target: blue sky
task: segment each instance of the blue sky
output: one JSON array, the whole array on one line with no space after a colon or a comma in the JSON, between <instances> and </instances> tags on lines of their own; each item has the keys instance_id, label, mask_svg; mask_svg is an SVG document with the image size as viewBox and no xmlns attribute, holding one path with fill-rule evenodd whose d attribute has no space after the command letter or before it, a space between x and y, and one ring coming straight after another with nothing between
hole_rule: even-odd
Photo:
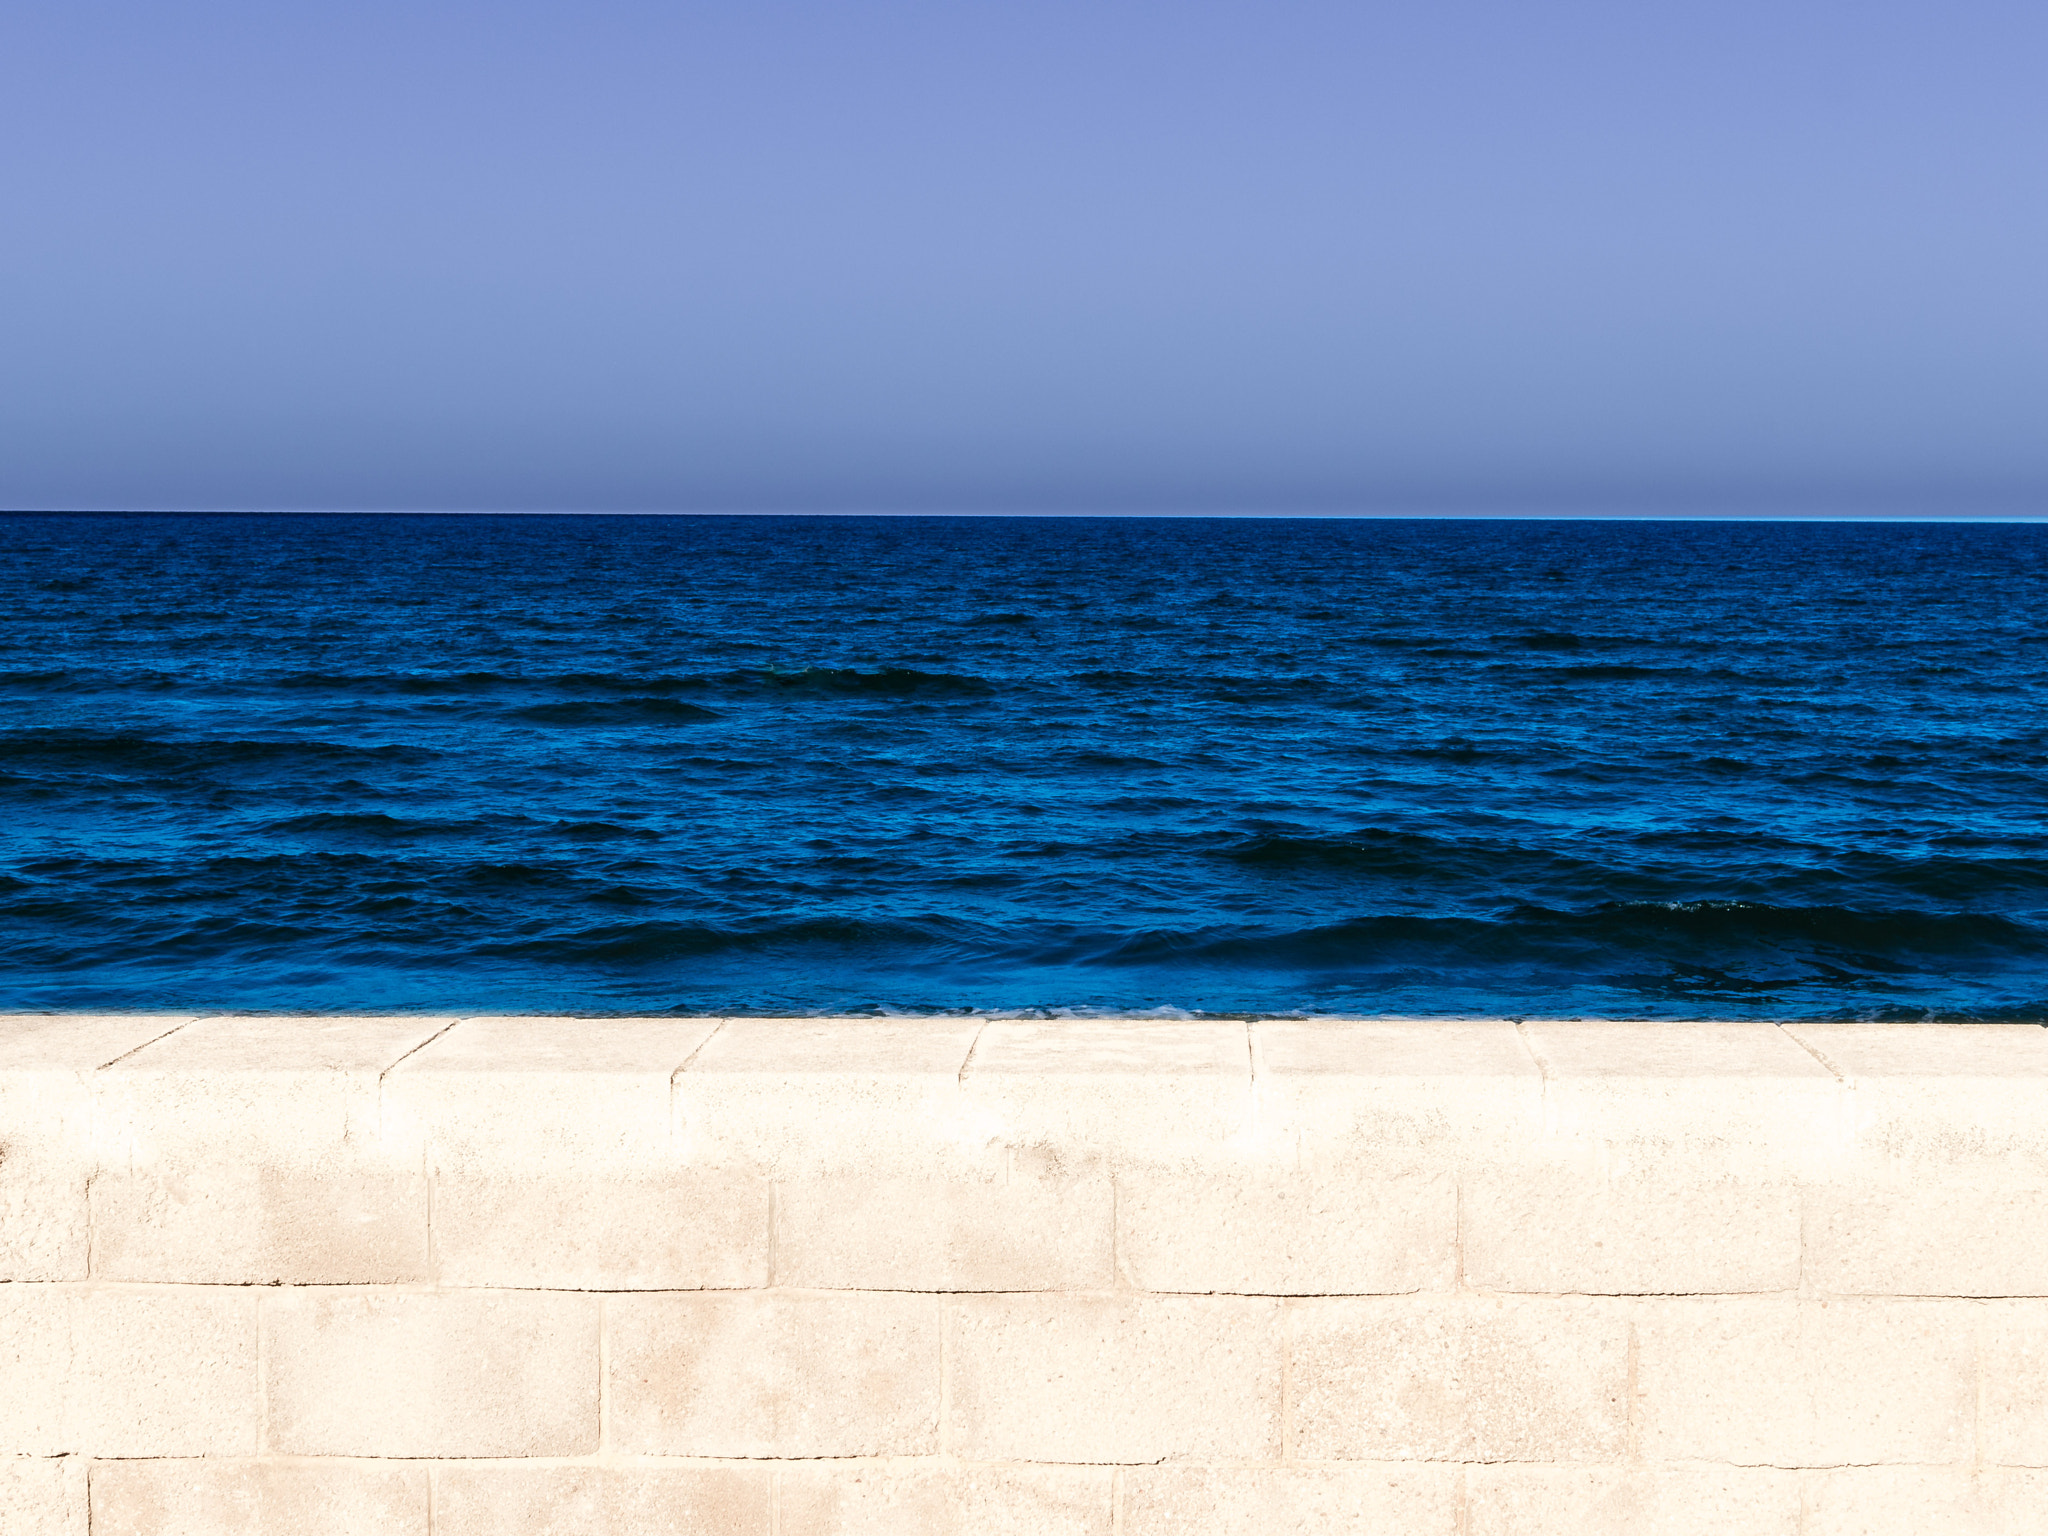
<instances>
[{"instance_id":1,"label":"blue sky","mask_svg":"<svg viewBox=\"0 0 2048 1536\"><path fill-rule=\"evenodd\" d=\"M276 5L15 0L0 31L0 507L2048 512L2048 10L2037 3L1293 3L788 3Z\"/></svg>"}]
</instances>

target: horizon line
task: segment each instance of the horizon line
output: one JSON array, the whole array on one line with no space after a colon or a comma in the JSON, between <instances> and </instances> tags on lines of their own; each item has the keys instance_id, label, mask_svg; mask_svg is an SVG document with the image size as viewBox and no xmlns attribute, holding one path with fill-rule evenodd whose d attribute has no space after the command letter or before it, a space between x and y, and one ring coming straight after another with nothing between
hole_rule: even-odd
<instances>
[{"instance_id":1,"label":"horizon line","mask_svg":"<svg viewBox=\"0 0 2048 1536\"><path fill-rule=\"evenodd\" d=\"M1319 511L1235 509L1227 510L1053 510L809 508L737 509L274 507L41 508L0 508L0 517L326 517L853 518L1242 520L1253 521L1458 521L2024 523L2048 522L2048 511L1996 513L1765 511L1511 511L1507 510L1403 511L1355 510Z\"/></svg>"}]
</instances>

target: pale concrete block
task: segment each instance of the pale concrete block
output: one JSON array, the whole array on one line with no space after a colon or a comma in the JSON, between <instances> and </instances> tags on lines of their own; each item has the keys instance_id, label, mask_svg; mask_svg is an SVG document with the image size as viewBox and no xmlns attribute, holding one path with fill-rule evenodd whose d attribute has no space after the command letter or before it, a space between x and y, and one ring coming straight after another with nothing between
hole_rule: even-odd
<instances>
[{"instance_id":1,"label":"pale concrete block","mask_svg":"<svg viewBox=\"0 0 2048 1536\"><path fill-rule=\"evenodd\" d=\"M826 1295L776 1291L618 1296L607 1301L610 1444L628 1453L717 1457L825 1457L929 1454L936 1450L941 1370L940 1304L936 1298L882 1293Z\"/></svg>"},{"instance_id":2,"label":"pale concrete block","mask_svg":"<svg viewBox=\"0 0 2048 1536\"><path fill-rule=\"evenodd\" d=\"M1106 1157L1116 1166L1167 1161L1252 1133L1251 1062L1248 1029L1242 1024L1113 1020L988 1023L960 1079L968 1100L1002 1142L1011 1146L1068 1148Z\"/></svg>"},{"instance_id":3,"label":"pale concrete block","mask_svg":"<svg viewBox=\"0 0 2048 1536\"><path fill-rule=\"evenodd\" d=\"M1508 1019L1261 1020L1250 1027L1260 1074L1381 1078L1416 1083L1503 1078L1539 1088L1541 1077L1516 1028Z\"/></svg>"},{"instance_id":4,"label":"pale concrete block","mask_svg":"<svg viewBox=\"0 0 2048 1536\"><path fill-rule=\"evenodd\" d=\"M88 1290L59 1286L0 1286L0 1371L9 1389L0 1393L0 1454L43 1456L76 1453L106 1457L236 1455L254 1452L257 1435L256 1306L254 1295L241 1289Z\"/></svg>"},{"instance_id":5,"label":"pale concrete block","mask_svg":"<svg viewBox=\"0 0 2048 1536\"><path fill-rule=\"evenodd\" d=\"M972 1467L936 1468L863 1464L795 1468L783 1474L779 1502L781 1536L1109 1536L1113 1529L1111 1468Z\"/></svg>"},{"instance_id":6,"label":"pale concrete block","mask_svg":"<svg viewBox=\"0 0 2048 1536\"><path fill-rule=\"evenodd\" d=\"M1628 1336L1626 1309L1617 1304L1573 1298L1416 1297L1302 1302L1291 1306L1292 1455L1309 1460L1594 1461L1617 1458L1626 1447Z\"/></svg>"},{"instance_id":7,"label":"pale concrete block","mask_svg":"<svg viewBox=\"0 0 2048 1536\"><path fill-rule=\"evenodd\" d=\"M2048 1467L2048 1301L2029 1300L1983 1304L1977 1310L1983 1375L1980 1434L1983 1459L1989 1463L2020 1467Z\"/></svg>"},{"instance_id":8,"label":"pale concrete block","mask_svg":"<svg viewBox=\"0 0 2048 1536\"><path fill-rule=\"evenodd\" d=\"M383 1080L383 1112L388 1129L430 1143L437 1168L507 1173L557 1170L570 1159L579 1167L607 1164L643 1165L650 1157L668 1159L675 1155L673 1077L720 1027L715 1019L594 1019L518 1017L464 1019L394 1067Z\"/></svg>"},{"instance_id":9,"label":"pale concrete block","mask_svg":"<svg viewBox=\"0 0 2048 1536\"><path fill-rule=\"evenodd\" d=\"M2032 1185L2019 1176L1958 1178L1949 1173L1926 1182L1902 1183L1870 1177L1808 1190L1805 1276L1818 1291L1848 1294L1978 1297L2048 1297L2048 1185Z\"/></svg>"},{"instance_id":10,"label":"pale concrete block","mask_svg":"<svg viewBox=\"0 0 2048 1536\"><path fill-rule=\"evenodd\" d=\"M1292 1532L1331 1536L1460 1536L1458 1472L1447 1468L1392 1466L1325 1468L1201 1468L1164 1466L1136 1468L1125 1473L1123 1536L1272 1536Z\"/></svg>"},{"instance_id":11,"label":"pale concrete block","mask_svg":"<svg viewBox=\"0 0 2048 1536\"><path fill-rule=\"evenodd\" d=\"M1659 1465L1644 1467L1486 1467L1472 1469L1465 1536L1732 1536L1802 1536L1799 1473L1774 1469Z\"/></svg>"},{"instance_id":12,"label":"pale concrete block","mask_svg":"<svg viewBox=\"0 0 2048 1536\"><path fill-rule=\"evenodd\" d=\"M85 1457L5 1457L0 1457L0 1532L25 1536L89 1536L90 1530L86 1486Z\"/></svg>"},{"instance_id":13,"label":"pale concrete block","mask_svg":"<svg viewBox=\"0 0 2048 1536\"><path fill-rule=\"evenodd\" d=\"M449 1286L613 1290L759 1287L769 1283L771 1185L764 1179L742 1171L681 1167L651 1170L636 1176L605 1167L497 1176L482 1172L443 1173L434 1180L433 1245L440 1283Z\"/></svg>"},{"instance_id":14,"label":"pale concrete block","mask_svg":"<svg viewBox=\"0 0 2048 1536\"><path fill-rule=\"evenodd\" d=\"M1744 1465L1825 1466L1852 1463L1948 1463L1971 1457L1976 1377L1973 1307L1968 1303L1732 1297L1712 1300L1674 1299L1646 1303L1638 1323L1637 1420L1641 1453L1650 1459L1715 1461Z\"/></svg>"},{"instance_id":15,"label":"pale concrete block","mask_svg":"<svg viewBox=\"0 0 2048 1536\"><path fill-rule=\"evenodd\" d=\"M65 1146L59 1138L31 1140L0 1111L0 1282L48 1282L85 1279L90 1271L89 1160L78 1145Z\"/></svg>"},{"instance_id":16,"label":"pale concrete block","mask_svg":"<svg viewBox=\"0 0 2048 1536\"><path fill-rule=\"evenodd\" d=\"M1616 1176L1593 1159L1566 1165L1524 1163L1482 1168L1465 1179L1459 1200L1465 1283L1475 1289L1543 1293L1636 1294L1767 1292L1796 1289L1801 1273L1801 1206L1799 1189L1789 1183L1723 1175L1685 1160L1666 1159Z\"/></svg>"},{"instance_id":17,"label":"pale concrete block","mask_svg":"<svg viewBox=\"0 0 2048 1536\"><path fill-rule=\"evenodd\" d=\"M944 1175L964 1157L985 1164L998 1127L971 1112L960 1091L959 1075L982 1024L950 1018L941 1020L871 1019L731 1020L722 1025L675 1080L677 1112L683 1128L685 1153L692 1161L737 1162L761 1167L784 1179L847 1172L871 1177Z\"/></svg>"},{"instance_id":18,"label":"pale concrete block","mask_svg":"<svg viewBox=\"0 0 2048 1536\"><path fill-rule=\"evenodd\" d=\"M1534 1140L1542 1125L1542 1076L1513 1024L1505 1020L1256 1022L1251 1028L1256 1075L1253 1096L1259 1139L1300 1146L1305 1159L1341 1161L1363 1152L1393 1149L1447 1163L1466 1153Z\"/></svg>"},{"instance_id":19,"label":"pale concrete block","mask_svg":"<svg viewBox=\"0 0 2048 1536\"><path fill-rule=\"evenodd\" d=\"M984 1025L979 1020L954 1018L857 1017L737 1018L725 1019L688 1066L688 1073L709 1076L848 1079L845 1087L850 1093L894 1080L957 1079Z\"/></svg>"},{"instance_id":20,"label":"pale concrete block","mask_svg":"<svg viewBox=\"0 0 2048 1536\"><path fill-rule=\"evenodd\" d=\"M537 1073L564 1077L654 1074L666 1078L682 1068L724 1021L713 1017L594 1018L524 1016L467 1016L397 1067L399 1074L470 1072L488 1075Z\"/></svg>"},{"instance_id":21,"label":"pale concrete block","mask_svg":"<svg viewBox=\"0 0 2048 1536\"><path fill-rule=\"evenodd\" d=\"M1087 1018L1046 1021L994 1021L985 1026L966 1069L966 1076L1069 1078L1148 1078L1159 1074L1246 1079L1250 1076L1250 1044L1247 1026L1238 1023Z\"/></svg>"},{"instance_id":22,"label":"pale concrete block","mask_svg":"<svg viewBox=\"0 0 2048 1536\"><path fill-rule=\"evenodd\" d=\"M105 1069L114 1072L153 1073L335 1073L373 1079L428 1042L453 1022L453 1016L247 1016L221 1015L200 1019L168 1033Z\"/></svg>"},{"instance_id":23,"label":"pale concrete block","mask_svg":"<svg viewBox=\"0 0 2048 1536\"><path fill-rule=\"evenodd\" d=\"M198 1014L0 1014L0 1073L40 1072L89 1073L193 1021Z\"/></svg>"},{"instance_id":24,"label":"pale concrete block","mask_svg":"<svg viewBox=\"0 0 2048 1536\"><path fill-rule=\"evenodd\" d=\"M953 1178L865 1178L855 1175L829 1175L783 1183L776 1193L776 1280L782 1284L823 1288L943 1291L1017 1291L1107 1288L1112 1282L1113 1192L1103 1172L1067 1168L1055 1160L1021 1152L980 1178L968 1170Z\"/></svg>"},{"instance_id":25,"label":"pale concrete block","mask_svg":"<svg viewBox=\"0 0 2048 1536\"><path fill-rule=\"evenodd\" d=\"M1784 1168L1788 1157L1825 1165L1845 1155L1853 1140L1853 1117L1849 1095L1832 1073L1776 1025L1758 1022L1704 1022L1528 1021L1522 1031L1545 1075L1545 1141L1587 1142L1625 1149L1681 1148Z\"/></svg>"},{"instance_id":26,"label":"pale concrete block","mask_svg":"<svg viewBox=\"0 0 2048 1536\"><path fill-rule=\"evenodd\" d=\"M268 1158L317 1163L328 1149L347 1143L370 1146L382 1140L379 1077L453 1022L447 1017L218 1017L200 1019L144 1046L95 1074L103 1158L112 1165L144 1165L202 1154L212 1157L253 1148Z\"/></svg>"},{"instance_id":27,"label":"pale concrete block","mask_svg":"<svg viewBox=\"0 0 2048 1536\"><path fill-rule=\"evenodd\" d=\"M1977 1024L1822 1022L1785 1025L1783 1030L1811 1048L1835 1070L1857 1084L1889 1078L1915 1080L1950 1078L1993 1080L2021 1078L2048 1081L2048 1029L2028 1024Z\"/></svg>"},{"instance_id":28,"label":"pale concrete block","mask_svg":"<svg viewBox=\"0 0 2048 1536\"><path fill-rule=\"evenodd\" d=\"M596 1297L534 1292L359 1293L314 1290L283 1293L264 1303L263 1318L269 1450L296 1455L440 1457L580 1455L597 1449L599 1426L599 1303Z\"/></svg>"},{"instance_id":29,"label":"pale concrete block","mask_svg":"<svg viewBox=\"0 0 2048 1536\"><path fill-rule=\"evenodd\" d=\"M95 1167L93 1079L97 1068L191 1021L192 1015L0 1015L0 1281L41 1282L84 1279L89 1274L87 1184Z\"/></svg>"},{"instance_id":30,"label":"pale concrete block","mask_svg":"<svg viewBox=\"0 0 2048 1536\"><path fill-rule=\"evenodd\" d=\"M951 1382L947 1448L969 1460L1105 1463L1195 1459L1261 1460L1278 1458L1280 1447L1283 1354L1279 1303L1251 1298L1054 1295L973 1297L954 1304L950 1319Z\"/></svg>"},{"instance_id":31,"label":"pale concrete block","mask_svg":"<svg viewBox=\"0 0 2048 1536\"><path fill-rule=\"evenodd\" d=\"M2038 1176L2048 1175L2048 1030L2034 1025L1850 1024L1786 1025L1786 1033L1806 1045L1849 1082L1860 1146L1929 1166L1968 1166L2019 1158Z\"/></svg>"},{"instance_id":32,"label":"pale concrete block","mask_svg":"<svg viewBox=\"0 0 2048 1536\"><path fill-rule=\"evenodd\" d=\"M1116 1253L1130 1285L1146 1291L1285 1295L1379 1294L1448 1289L1456 1282L1457 1189L1449 1172L1356 1162L1336 1168L1228 1165L1170 1170L1134 1169L1118 1177Z\"/></svg>"},{"instance_id":33,"label":"pale concrete block","mask_svg":"<svg viewBox=\"0 0 2048 1536\"><path fill-rule=\"evenodd\" d=\"M73 1401L81 1389L72 1352L71 1314L76 1293L58 1286L0 1286L0 1381L9 1389L0 1393L0 1456L54 1457L93 1448L77 1444L70 1428L74 1415Z\"/></svg>"},{"instance_id":34,"label":"pale concrete block","mask_svg":"<svg viewBox=\"0 0 2048 1536\"><path fill-rule=\"evenodd\" d=\"M428 1536L427 1472L423 1465L321 1464L179 1459L100 1462L91 1474L92 1536L369 1536Z\"/></svg>"},{"instance_id":35,"label":"pale concrete block","mask_svg":"<svg viewBox=\"0 0 2048 1536\"><path fill-rule=\"evenodd\" d=\"M1807 1474L1807 1513L1801 1536L1983 1536L2037 1536L2048 1527L2048 1473L1988 1468L1980 1470L1884 1467L1847 1469Z\"/></svg>"},{"instance_id":36,"label":"pale concrete block","mask_svg":"<svg viewBox=\"0 0 2048 1536\"><path fill-rule=\"evenodd\" d=\"M406 1168L336 1153L322 1167L226 1158L176 1158L130 1171L112 1170L95 1177L91 1189L93 1217L92 1272L96 1279L221 1284L373 1284L427 1279L427 1181L417 1167Z\"/></svg>"},{"instance_id":37,"label":"pale concrete block","mask_svg":"<svg viewBox=\"0 0 2048 1536\"><path fill-rule=\"evenodd\" d=\"M484 1465L458 1463L435 1468L434 1536L767 1536L771 1528L771 1475L765 1467L696 1466Z\"/></svg>"}]
</instances>

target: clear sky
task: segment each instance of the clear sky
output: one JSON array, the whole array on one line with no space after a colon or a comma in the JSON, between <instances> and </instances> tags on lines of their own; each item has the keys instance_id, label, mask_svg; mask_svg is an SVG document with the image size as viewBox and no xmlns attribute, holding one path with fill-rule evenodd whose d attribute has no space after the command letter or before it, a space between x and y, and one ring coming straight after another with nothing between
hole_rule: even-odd
<instances>
[{"instance_id":1,"label":"clear sky","mask_svg":"<svg viewBox=\"0 0 2048 1536\"><path fill-rule=\"evenodd\" d=\"M346 4L13 0L0 21L0 507L1150 510L1760 510L2048 512L2048 8L2038 0L1328 0L935 0Z\"/></svg>"}]
</instances>

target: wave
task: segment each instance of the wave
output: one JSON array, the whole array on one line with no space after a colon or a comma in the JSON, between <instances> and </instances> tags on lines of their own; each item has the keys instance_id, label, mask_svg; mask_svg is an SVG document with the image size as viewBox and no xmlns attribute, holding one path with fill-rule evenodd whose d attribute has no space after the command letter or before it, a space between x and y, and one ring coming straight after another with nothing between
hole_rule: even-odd
<instances>
[{"instance_id":1,"label":"wave","mask_svg":"<svg viewBox=\"0 0 2048 1536\"><path fill-rule=\"evenodd\" d=\"M713 679L704 676L590 672L538 674L492 671L470 671L458 673L384 673L346 674L302 672L267 679L259 685L295 692L329 693L350 698L384 695L479 696L514 691L542 691L650 695L701 691L714 686Z\"/></svg>"},{"instance_id":2,"label":"wave","mask_svg":"<svg viewBox=\"0 0 2048 1536\"><path fill-rule=\"evenodd\" d=\"M927 697L983 698L996 694L996 688L984 678L962 674L926 672L917 669L890 666L869 673L851 668L811 667L790 671L743 669L730 675L734 680L744 679L764 690L784 694L888 698Z\"/></svg>"},{"instance_id":3,"label":"wave","mask_svg":"<svg viewBox=\"0 0 2048 1536\"><path fill-rule=\"evenodd\" d=\"M1073 674L1070 682L1103 692L1118 692L1143 689L1156 690L1163 686L1163 680L1153 674L1120 670L1094 670Z\"/></svg>"},{"instance_id":4,"label":"wave","mask_svg":"<svg viewBox=\"0 0 2048 1536\"><path fill-rule=\"evenodd\" d=\"M472 820L462 821L417 820L380 813L349 812L345 813L312 813L269 823L263 830L274 833L316 834L361 837L382 840L408 840L425 838L470 836L487 829L487 824Z\"/></svg>"},{"instance_id":5,"label":"wave","mask_svg":"<svg viewBox=\"0 0 2048 1536\"><path fill-rule=\"evenodd\" d=\"M195 686L194 678L182 673L157 669L133 669L117 672L78 668L30 669L0 672L0 691L22 693L88 694L103 693L159 693L192 690Z\"/></svg>"},{"instance_id":6,"label":"wave","mask_svg":"<svg viewBox=\"0 0 2048 1536\"><path fill-rule=\"evenodd\" d=\"M734 953L812 949L900 956L944 943L955 943L967 933L968 925L936 919L919 922L820 917L748 926L659 920L599 927L546 937L475 945L470 952L479 956L559 963L647 963Z\"/></svg>"},{"instance_id":7,"label":"wave","mask_svg":"<svg viewBox=\"0 0 2048 1536\"><path fill-rule=\"evenodd\" d=\"M453 821L405 818L384 813L313 813L269 823L263 828L265 832L332 835L396 842L440 838L463 838L506 834L535 829L533 819L521 816ZM543 835L581 842L660 840L663 834L656 830L597 820L559 821L536 829Z\"/></svg>"},{"instance_id":8,"label":"wave","mask_svg":"<svg viewBox=\"0 0 2048 1536\"><path fill-rule=\"evenodd\" d=\"M531 706L511 711L510 717L547 725L607 727L692 724L721 718L718 712L669 697L656 695L608 700L583 700Z\"/></svg>"},{"instance_id":9,"label":"wave","mask_svg":"<svg viewBox=\"0 0 2048 1536\"><path fill-rule=\"evenodd\" d=\"M358 698L382 696L438 696L479 697L512 693L624 694L621 704L638 704L675 694L719 694L845 697L989 697L998 691L991 682L976 676L891 666L865 671L858 668L817 666L792 669L738 668L719 673L671 675L628 672L578 672L543 674L491 671L452 673L291 673L249 686Z\"/></svg>"},{"instance_id":10,"label":"wave","mask_svg":"<svg viewBox=\"0 0 2048 1536\"><path fill-rule=\"evenodd\" d=\"M1263 833L1207 848L1209 855L1274 876L1314 879L1327 873L1440 887L1468 887L1541 894L1574 902L1595 901L1604 896L1655 899L1706 910L1717 900L1778 909L1869 910L1849 903L1918 898L1954 908L2021 897L2048 898L2048 858L2026 854L1970 858L1953 854L1842 850L1763 833L1667 832L1641 835L1631 840L1644 856L1640 861L1588 858L1560 849L1369 828L1346 834Z\"/></svg>"},{"instance_id":11,"label":"wave","mask_svg":"<svg viewBox=\"0 0 2048 1536\"><path fill-rule=\"evenodd\" d=\"M1692 669L1683 667L1661 667L1626 664L1579 664L1557 667L1514 668L1516 673L1525 678L1544 678L1567 682L1674 680L1687 680L1697 675Z\"/></svg>"},{"instance_id":12,"label":"wave","mask_svg":"<svg viewBox=\"0 0 2048 1536\"><path fill-rule=\"evenodd\" d=\"M531 686L526 679L502 673L479 671L455 674L337 674L310 672L294 673L268 679L265 686L295 692L320 692L355 698L383 695L475 695L512 687Z\"/></svg>"},{"instance_id":13,"label":"wave","mask_svg":"<svg viewBox=\"0 0 2048 1536\"><path fill-rule=\"evenodd\" d=\"M332 764L424 763L443 756L435 749L395 744L365 747L314 739L276 741L208 738L177 740L120 732L109 733L59 728L42 728L0 733L0 761L107 770L173 772L248 765L313 763Z\"/></svg>"},{"instance_id":14,"label":"wave","mask_svg":"<svg viewBox=\"0 0 2048 1536\"><path fill-rule=\"evenodd\" d=\"M31 692L56 690L81 680L82 674L66 669L52 670L23 670L0 672L0 689Z\"/></svg>"},{"instance_id":15,"label":"wave","mask_svg":"<svg viewBox=\"0 0 2048 1536\"><path fill-rule=\"evenodd\" d=\"M1074 767L1093 770L1161 770L1169 766L1162 760L1150 757L1091 750L1076 750L1061 754L1059 761Z\"/></svg>"},{"instance_id":16,"label":"wave","mask_svg":"<svg viewBox=\"0 0 2048 1536\"><path fill-rule=\"evenodd\" d=\"M1492 637L1496 644L1519 647L1537 651L1566 651L1580 649L1588 643L1586 638L1572 632L1554 631L1541 631L1529 633L1496 635Z\"/></svg>"},{"instance_id":17,"label":"wave","mask_svg":"<svg viewBox=\"0 0 2048 1536\"><path fill-rule=\"evenodd\" d=\"M1505 881L1529 882L1607 873L1594 863L1552 851L1491 842L1454 840L1407 832L1371 828L1336 836L1289 833L1262 833L1214 850L1219 856L1241 865L1280 872L1336 869L1394 879Z\"/></svg>"},{"instance_id":18,"label":"wave","mask_svg":"<svg viewBox=\"0 0 2048 1536\"><path fill-rule=\"evenodd\" d=\"M1233 930L1149 931L1106 943L1091 956L1096 963L1126 965L1197 959L1211 963L1317 969L1396 960L1498 967L1532 961L1610 966L1649 958L1694 962L1709 954L1724 963L1777 962L1802 954L1831 959L1836 970L1883 972L1933 960L2035 961L2048 956L2048 930L2004 915L1786 906L1734 901L1695 902L1611 902L1580 913L1525 906L1493 918L1376 915L1279 932Z\"/></svg>"},{"instance_id":19,"label":"wave","mask_svg":"<svg viewBox=\"0 0 2048 1536\"><path fill-rule=\"evenodd\" d=\"M650 828L621 825L609 822L592 820L573 822L560 822L550 829L551 835L578 842L636 841L659 841L664 834Z\"/></svg>"}]
</instances>

